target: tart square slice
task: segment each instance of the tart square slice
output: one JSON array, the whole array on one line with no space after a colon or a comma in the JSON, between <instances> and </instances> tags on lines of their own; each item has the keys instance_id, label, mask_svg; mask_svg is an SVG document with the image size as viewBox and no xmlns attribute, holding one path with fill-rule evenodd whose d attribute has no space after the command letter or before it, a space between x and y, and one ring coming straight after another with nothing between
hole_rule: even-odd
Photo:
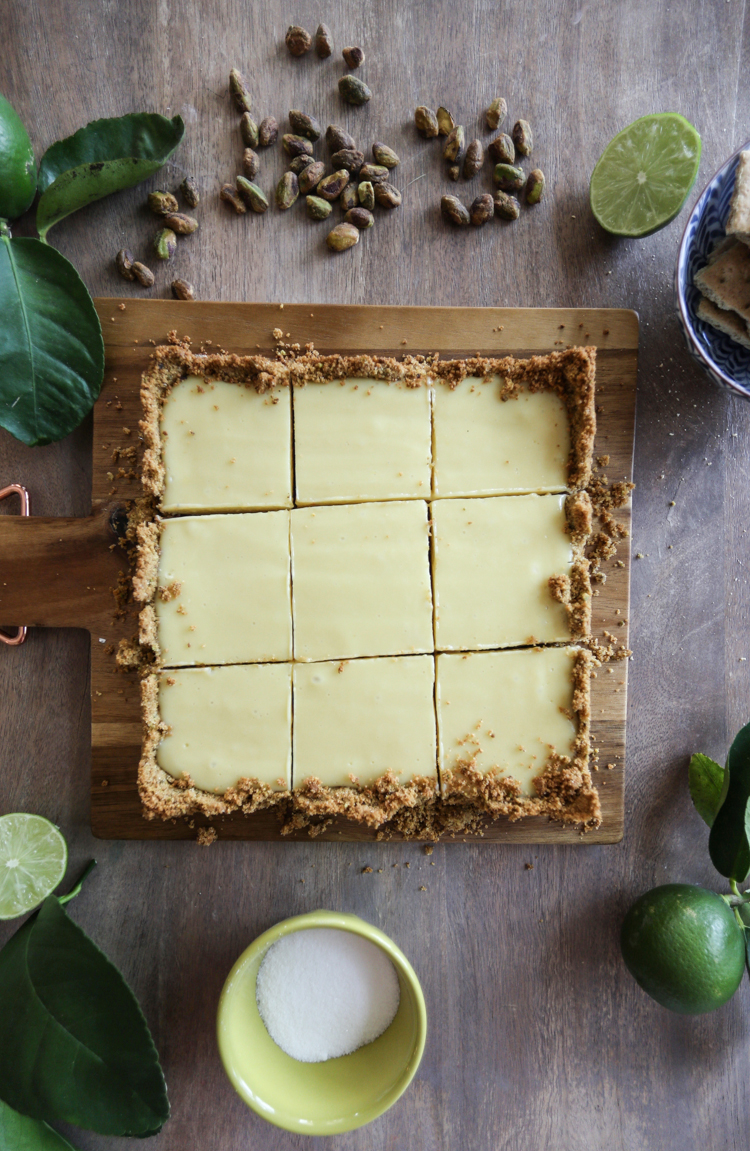
<instances>
[{"instance_id":1,"label":"tart square slice","mask_svg":"<svg viewBox=\"0 0 750 1151\"><path fill-rule=\"evenodd\" d=\"M432 652L433 647L427 506L422 500L295 508L291 513L293 610L294 614L294 659L304 662L365 656Z\"/></svg>"},{"instance_id":2,"label":"tart square slice","mask_svg":"<svg viewBox=\"0 0 750 1151\"><path fill-rule=\"evenodd\" d=\"M139 786L146 812L166 817L198 810L210 814L241 808L252 810L273 804L291 787L291 730L292 724L291 663L175 669L147 674L142 687L145 745L139 773Z\"/></svg>"},{"instance_id":3,"label":"tart square slice","mask_svg":"<svg viewBox=\"0 0 750 1151\"><path fill-rule=\"evenodd\" d=\"M369 787L388 774L401 786L416 779L430 778L436 788L436 734L434 704L434 659L431 655L366 659L294 665L294 724L293 779L295 789L308 785L311 778L326 787Z\"/></svg>"},{"instance_id":4,"label":"tart square slice","mask_svg":"<svg viewBox=\"0 0 750 1151\"><path fill-rule=\"evenodd\" d=\"M133 583L134 599L146 604L140 616L140 642L151 649L162 666L287 661L292 657L292 627L290 585L290 512L271 512L183 517L152 522L138 528L138 561Z\"/></svg>"},{"instance_id":5,"label":"tart square slice","mask_svg":"<svg viewBox=\"0 0 750 1151\"><path fill-rule=\"evenodd\" d=\"M431 426L430 391L426 381L421 383L360 378L315 380L303 385L293 385L296 499L298 504L341 503L429 497L431 489Z\"/></svg>"},{"instance_id":6,"label":"tart square slice","mask_svg":"<svg viewBox=\"0 0 750 1151\"><path fill-rule=\"evenodd\" d=\"M439 500L431 506L436 650L472 650L566 641L588 635L590 614L590 586L587 562L581 549L590 528L591 508L587 494L570 495L538 495Z\"/></svg>"},{"instance_id":7,"label":"tart square slice","mask_svg":"<svg viewBox=\"0 0 750 1151\"><path fill-rule=\"evenodd\" d=\"M292 503L291 424L290 388L281 386L260 391L250 382L232 382L189 375L153 395L146 389L146 440L151 446L147 459L146 475L164 513L239 511L290 507Z\"/></svg>"},{"instance_id":8,"label":"tart square slice","mask_svg":"<svg viewBox=\"0 0 750 1151\"><path fill-rule=\"evenodd\" d=\"M568 465L571 447L570 425L564 397L554 390L509 389L508 381L497 375L482 377L468 375L453 387L441 382L436 385L434 399L434 497L442 497L564 491L569 484Z\"/></svg>"},{"instance_id":9,"label":"tart square slice","mask_svg":"<svg viewBox=\"0 0 750 1151\"><path fill-rule=\"evenodd\" d=\"M582 789L595 797L589 773L589 682L592 657L588 651L569 647L560 647L458 655L440 654L437 658L436 689L441 787L442 796L488 796L494 787L498 801L504 793L509 800L558 796L561 806L575 798Z\"/></svg>"}]
</instances>

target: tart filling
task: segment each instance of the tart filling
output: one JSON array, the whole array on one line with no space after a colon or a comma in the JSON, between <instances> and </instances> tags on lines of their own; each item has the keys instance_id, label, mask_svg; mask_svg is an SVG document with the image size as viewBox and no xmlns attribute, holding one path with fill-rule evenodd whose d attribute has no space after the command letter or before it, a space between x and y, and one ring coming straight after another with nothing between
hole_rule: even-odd
<instances>
[{"instance_id":1,"label":"tart filling","mask_svg":"<svg viewBox=\"0 0 750 1151\"><path fill-rule=\"evenodd\" d=\"M293 390L296 504L305 505L396 499L424 499L429 497L431 486L431 418L430 389L426 386L410 386L400 381L380 381L370 378L351 378L334 381L314 381Z\"/></svg>"}]
</instances>

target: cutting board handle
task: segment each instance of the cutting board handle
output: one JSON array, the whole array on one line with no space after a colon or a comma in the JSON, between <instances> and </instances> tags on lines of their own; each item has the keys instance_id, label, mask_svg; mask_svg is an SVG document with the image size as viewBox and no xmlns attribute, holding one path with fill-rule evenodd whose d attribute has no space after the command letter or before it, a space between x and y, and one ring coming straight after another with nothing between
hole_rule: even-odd
<instances>
[{"instance_id":1,"label":"cutting board handle","mask_svg":"<svg viewBox=\"0 0 750 1151\"><path fill-rule=\"evenodd\" d=\"M105 638L109 635L117 606L113 594L121 573L127 572L128 560L117 540L124 518L124 509L117 503L99 503L88 517L65 518L0 515L0 623L4 628L34 626L87 628ZM21 485L11 485L14 492Z\"/></svg>"}]
</instances>

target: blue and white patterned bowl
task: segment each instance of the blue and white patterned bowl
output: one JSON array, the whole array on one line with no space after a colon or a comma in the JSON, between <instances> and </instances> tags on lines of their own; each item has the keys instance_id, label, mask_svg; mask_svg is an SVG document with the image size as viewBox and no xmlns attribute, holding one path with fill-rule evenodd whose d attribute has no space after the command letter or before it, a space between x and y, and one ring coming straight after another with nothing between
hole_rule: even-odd
<instances>
[{"instance_id":1,"label":"blue and white patterned bowl","mask_svg":"<svg viewBox=\"0 0 750 1151\"><path fill-rule=\"evenodd\" d=\"M750 140L738 149L708 183L694 207L688 221L680 244L675 275L675 292L678 318L691 355L717 384L746 399L750 399L750 351L698 318L697 311L700 295L693 282L694 274L706 264L710 252L725 236L725 229L740 152L750 148Z\"/></svg>"}]
</instances>

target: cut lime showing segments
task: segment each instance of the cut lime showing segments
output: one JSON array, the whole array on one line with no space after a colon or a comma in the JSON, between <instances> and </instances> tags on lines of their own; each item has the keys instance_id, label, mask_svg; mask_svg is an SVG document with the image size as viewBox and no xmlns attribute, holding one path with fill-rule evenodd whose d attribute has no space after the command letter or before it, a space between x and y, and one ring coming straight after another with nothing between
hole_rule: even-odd
<instances>
[{"instance_id":1,"label":"cut lime showing segments","mask_svg":"<svg viewBox=\"0 0 750 1151\"><path fill-rule=\"evenodd\" d=\"M595 167L590 181L590 204L595 217L604 229L616 235L631 237L645 236L665 226L678 214L697 176L701 154L701 139L695 128L678 113L659 113L641 117L617 134L608 144Z\"/></svg>"},{"instance_id":2,"label":"cut lime showing segments","mask_svg":"<svg viewBox=\"0 0 750 1151\"><path fill-rule=\"evenodd\" d=\"M60 831L45 818L32 814L16 813L0 817L0 920L12 919L34 909L51 893L64 876L67 864L67 845Z\"/></svg>"}]
</instances>

